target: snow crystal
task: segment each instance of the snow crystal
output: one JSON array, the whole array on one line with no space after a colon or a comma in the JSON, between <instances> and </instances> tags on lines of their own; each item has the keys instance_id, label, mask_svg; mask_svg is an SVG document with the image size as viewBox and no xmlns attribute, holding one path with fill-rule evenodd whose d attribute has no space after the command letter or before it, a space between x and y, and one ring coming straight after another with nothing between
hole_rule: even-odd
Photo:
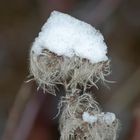
<instances>
[{"instance_id":1,"label":"snow crystal","mask_svg":"<svg viewBox=\"0 0 140 140\"><path fill-rule=\"evenodd\" d=\"M99 62L108 60L108 57L106 56L107 52L107 47L104 41L104 39L101 33L93 27L90 25L71 16L60 12L54 11L53 11L47 21L42 28L41 32L40 32L38 37L35 40L33 44L32 51L37 54L37 55L41 53L43 49L47 49L52 52L58 55L59 56L64 56L71 57L76 56L90 60L91 63L97 63Z\"/></svg>"}]
</instances>

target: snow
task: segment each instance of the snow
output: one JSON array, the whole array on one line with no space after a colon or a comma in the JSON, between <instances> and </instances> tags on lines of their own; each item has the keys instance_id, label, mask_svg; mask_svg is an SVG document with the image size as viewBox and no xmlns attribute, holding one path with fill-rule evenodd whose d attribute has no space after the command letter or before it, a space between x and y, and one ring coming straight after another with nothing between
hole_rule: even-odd
<instances>
[{"instance_id":1,"label":"snow","mask_svg":"<svg viewBox=\"0 0 140 140\"><path fill-rule=\"evenodd\" d=\"M106 112L103 118L104 122L105 122L109 125L110 125L115 121L116 117L114 113L107 112L107 114Z\"/></svg>"},{"instance_id":2,"label":"snow","mask_svg":"<svg viewBox=\"0 0 140 140\"><path fill-rule=\"evenodd\" d=\"M88 112L84 112L82 116L82 118L84 121L89 123L90 124L91 124L98 121L102 123L107 123L105 124L111 125L116 119L116 117L114 113L108 112L106 113L102 112L98 114L92 115L91 116Z\"/></svg>"},{"instance_id":3,"label":"snow","mask_svg":"<svg viewBox=\"0 0 140 140\"><path fill-rule=\"evenodd\" d=\"M33 50L35 54L39 55L43 49L47 49L52 52L58 55L59 56L65 56L70 57L77 56L81 58L85 58L89 60L92 63L97 63L99 62L108 60L108 57L106 56L107 52L107 46L104 41L104 39L101 33L93 27L90 25L71 16L57 11L53 11L47 21L42 28L40 33L39 34L39 35L35 40L32 47L32 52Z\"/></svg>"},{"instance_id":4,"label":"snow","mask_svg":"<svg viewBox=\"0 0 140 140\"><path fill-rule=\"evenodd\" d=\"M93 115L91 115L87 112L84 112L82 116L83 120L86 122L90 123L91 124L97 121L97 117Z\"/></svg>"}]
</instances>

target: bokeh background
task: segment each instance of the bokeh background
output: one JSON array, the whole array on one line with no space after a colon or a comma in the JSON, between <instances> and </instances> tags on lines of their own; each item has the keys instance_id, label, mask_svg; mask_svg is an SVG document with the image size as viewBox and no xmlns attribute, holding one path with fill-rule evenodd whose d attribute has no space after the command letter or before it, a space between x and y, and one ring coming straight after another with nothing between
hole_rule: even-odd
<instances>
[{"instance_id":1,"label":"bokeh background","mask_svg":"<svg viewBox=\"0 0 140 140\"><path fill-rule=\"evenodd\" d=\"M47 19L51 11L56 10L64 12L69 14L91 24L101 31L108 46L108 54L111 60L111 64L112 74L106 79L116 81L115 83L108 83L108 86L100 84L100 90L95 89L96 100L101 104L101 108L105 111L111 111L116 113L121 122L121 126L118 140L140 140L140 1L138 0L11 0L0 0L0 139L5 140L59 140L58 123L58 119L52 120L57 112L57 103L60 97L55 97L51 95L45 94L40 90L37 92L35 82L24 83L26 82L29 71L29 51L32 43L40 30L41 27Z\"/></svg>"}]
</instances>

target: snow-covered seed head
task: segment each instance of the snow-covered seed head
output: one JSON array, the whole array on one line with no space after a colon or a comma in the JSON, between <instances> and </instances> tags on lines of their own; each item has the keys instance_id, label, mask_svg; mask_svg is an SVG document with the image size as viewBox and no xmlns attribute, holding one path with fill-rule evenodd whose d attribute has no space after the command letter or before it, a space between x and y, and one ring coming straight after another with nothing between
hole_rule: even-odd
<instances>
[{"instance_id":1,"label":"snow-covered seed head","mask_svg":"<svg viewBox=\"0 0 140 140\"><path fill-rule=\"evenodd\" d=\"M100 110L97 103L93 98L90 93L86 92L92 92L91 87L96 86L96 84L99 80L106 81L105 77L110 73L109 60L107 56L107 46L104 41L102 34L92 26L69 15L59 12L53 11L47 21L42 28L38 36L33 43L30 53L30 73L38 83L38 85L51 94L55 94L55 88L60 84L64 86L66 93L65 97L62 97L58 106L59 110L58 114L61 112L60 109L63 109L60 119L59 123L59 127L61 135L60 140L116 140L116 132L118 128L118 121L113 113L105 113Z\"/></svg>"},{"instance_id":2,"label":"snow-covered seed head","mask_svg":"<svg viewBox=\"0 0 140 140\"><path fill-rule=\"evenodd\" d=\"M71 16L60 12L55 11L51 13L51 14L47 21L42 28L42 29L38 36L33 43L30 53L30 72L34 77L34 79L38 82L39 86L51 93L55 95L55 85L60 84L65 85L66 89L73 88L77 88L77 85L83 86L83 90L97 84L96 83L99 79L105 80L104 77L110 72L109 65L108 57L106 56L107 52L107 47L104 41L102 34L90 25Z\"/></svg>"}]
</instances>

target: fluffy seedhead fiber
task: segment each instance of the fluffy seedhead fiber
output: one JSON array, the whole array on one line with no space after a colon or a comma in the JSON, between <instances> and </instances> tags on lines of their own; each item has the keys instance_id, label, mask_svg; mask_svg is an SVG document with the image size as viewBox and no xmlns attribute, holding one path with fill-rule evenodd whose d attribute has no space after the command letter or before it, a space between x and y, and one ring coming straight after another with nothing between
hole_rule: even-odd
<instances>
[{"instance_id":1,"label":"fluffy seedhead fiber","mask_svg":"<svg viewBox=\"0 0 140 140\"><path fill-rule=\"evenodd\" d=\"M69 89L74 89L78 88L78 86L84 90L91 88L92 86L96 86L96 83L100 80L105 81L105 76L107 76L110 72L110 68L109 61L92 64L89 60L80 58L76 56L71 57L71 58L64 56L58 56L55 54L51 52L46 49L44 49L41 54L37 55L32 51L31 50L30 57L30 74L34 76L34 78L38 83L39 87L41 87L48 92L52 94L55 94L55 87L59 84L63 84L67 91Z\"/></svg>"},{"instance_id":2,"label":"fluffy seedhead fiber","mask_svg":"<svg viewBox=\"0 0 140 140\"><path fill-rule=\"evenodd\" d=\"M101 111L98 106L97 102L94 100L90 94L85 93L85 94L79 96L78 94L76 95L77 94L69 95L68 93L66 97L62 97L60 104L60 108L61 107L63 103L63 111L60 118L60 127L59 127L61 134L60 140L116 140L116 135L118 128L119 123L117 119L116 118L111 122L109 123L105 120L106 114L102 112ZM97 118L96 120L94 119L92 123L84 120L83 118L83 114L86 112L92 116Z\"/></svg>"}]
</instances>

